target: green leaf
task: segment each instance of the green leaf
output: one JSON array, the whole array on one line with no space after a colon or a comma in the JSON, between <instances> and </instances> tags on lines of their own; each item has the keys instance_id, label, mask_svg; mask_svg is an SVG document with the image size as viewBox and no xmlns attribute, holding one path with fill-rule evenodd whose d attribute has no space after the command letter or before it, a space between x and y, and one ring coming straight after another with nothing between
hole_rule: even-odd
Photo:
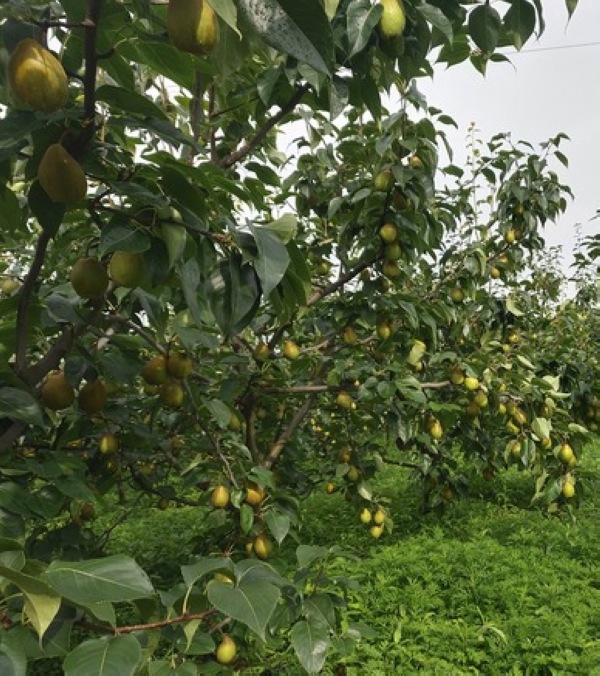
<instances>
[{"instance_id":1,"label":"green leaf","mask_svg":"<svg viewBox=\"0 0 600 676\"><path fill-rule=\"evenodd\" d=\"M284 214L279 218L266 224L262 227L276 234L283 244L288 244L296 235L298 224L297 217L292 214Z\"/></svg>"},{"instance_id":2,"label":"green leaf","mask_svg":"<svg viewBox=\"0 0 600 676\"><path fill-rule=\"evenodd\" d=\"M75 562L64 562L56 561L51 564L41 577L56 591L72 601L85 606L93 603L128 601L152 595L154 590L147 575L132 558L122 555L117 555L104 558Z\"/></svg>"},{"instance_id":3,"label":"green leaf","mask_svg":"<svg viewBox=\"0 0 600 676\"><path fill-rule=\"evenodd\" d=\"M168 120L167 115L148 98L129 90L109 85L103 85L96 90L96 97L99 102L104 102L112 109L116 108L129 113L152 118L158 118Z\"/></svg>"},{"instance_id":4,"label":"green leaf","mask_svg":"<svg viewBox=\"0 0 600 676\"><path fill-rule=\"evenodd\" d=\"M190 587L203 577L219 570L233 571L233 564L231 560L227 558L223 558L205 557L191 564L182 566L181 568L182 576L186 585Z\"/></svg>"},{"instance_id":5,"label":"green leaf","mask_svg":"<svg viewBox=\"0 0 600 676\"><path fill-rule=\"evenodd\" d=\"M318 673L323 668L330 644L330 640L329 633L322 623L314 621L303 621L298 622L292 627L290 635L292 645L301 664L308 673Z\"/></svg>"},{"instance_id":6,"label":"green leaf","mask_svg":"<svg viewBox=\"0 0 600 676\"><path fill-rule=\"evenodd\" d=\"M38 402L27 392L16 388L4 387L0 389L0 418L8 418L12 420L20 420L29 424L44 428L44 422L41 409Z\"/></svg>"},{"instance_id":7,"label":"green leaf","mask_svg":"<svg viewBox=\"0 0 600 676\"><path fill-rule=\"evenodd\" d=\"M334 40L330 24L321 2L317 0L304 0L300 3L296 0L239 0L239 8L245 19L267 44L284 53L291 55L299 61L306 63L319 72L329 75L334 60Z\"/></svg>"},{"instance_id":8,"label":"green leaf","mask_svg":"<svg viewBox=\"0 0 600 676\"><path fill-rule=\"evenodd\" d=\"M327 548L320 546L304 545L300 545L296 551L297 562L300 567L306 567L318 559L326 559L329 553Z\"/></svg>"},{"instance_id":9,"label":"green leaf","mask_svg":"<svg viewBox=\"0 0 600 676\"><path fill-rule=\"evenodd\" d=\"M382 14L382 8L379 3L372 5L369 0L356 0L348 6L346 22L349 47L349 56L351 57L360 52L365 48Z\"/></svg>"},{"instance_id":10,"label":"green leaf","mask_svg":"<svg viewBox=\"0 0 600 676\"><path fill-rule=\"evenodd\" d=\"M236 588L221 584L213 580L207 584L207 594L209 602L222 613L245 624L264 641L266 627L279 601L281 595L279 589L269 582L243 579Z\"/></svg>"},{"instance_id":11,"label":"green leaf","mask_svg":"<svg viewBox=\"0 0 600 676\"><path fill-rule=\"evenodd\" d=\"M150 248L150 244L148 235L132 225L130 220L123 216L116 216L103 228L100 236L99 255L104 256L109 253L117 251L140 252L146 251Z\"/></svg>"},{"instance_id":12,"label":"green leaf","mask_svg":"<svg viewBox=\"0 0 600 676\"><path fill-rule=\"evenodd\" d=\"M142 658L142 652L140 644L133 636L116 636L118 637L96 639L83 642L67 655L63 665L65 676L116 676L133 676Z\"/></svg>"},{"instance_id":13,"label":"green leaf","mask_svg":"<svg viewBox=\"0 0 600 676\"><path fill-rule=\"evenodd\" d=\"M443 12L439 8L425 2L417 6L417 9L426 20L443 34L446 39L447 44L452 44L453 40L454 34L451 22Z\"/></svg>"},{"instance_id":14,"label":"green leaf","mask_svg":"<svg viewBox=\"0 0 600 676\"><path fill-rule=\"evenodd\" d=\"M277 236L268 229L262 228L249 224L249 227L255 240L258 251L258 256L254 263L254 267L259 277L263 295L268 296L271 292L279 283L283 277L288 267L290 260L289 255L285 246Z\"/></svg>"},{"instance_id":15,"label":"green leaf","mask_svg":"<svg viewBox=\"0 0 600 676\"><path fill-rule=\"evenodd\" d=\"M169 260L169 267L173 267L174 263L180 259L185 249L187 238L187 229L182 225L170 223L163 223L161 227L162 237L167 249Z\"/></svg>"},{"instance_id":16,"label":"green leaf","mask_svg":"<svg viewBox=\"0 0 600 676\"><path fill-rule=\"evenodd\" d=\"M265 522L278 543L281 544L289 532L291 524L291 521L289 516L275 509L270 509L265 516Z\"/></svg>"},{"instance_id":17,"label":"green leaf","mask_svg":"<svg viewBox=\"0 0 600 676\"><path fill-rule=\"evenodd\" d=\"M252 267L248 264L244 264L240 256L235 255L226 260L222 261L207 282L207 293L212 311L219 326L226 335L230 335L240 332L252 319L260 302L260 292L256 275Z\"/></svg>"},{"instance_id":18,"label":"green leaf","mask_svg":"<svg viewBox=\"0 0 600 676\"><path fill-rule=\"evenodd\" d=\"M242 37L240 32L237 27L237 9L233 0L208 0L208 3L223 21L227 25L236 32L239 37Z\"/></svg>"},{"instance_id":19,"label":"green leaf","mask_svg":"<svg viewBox=\"0 0 600 676\"><path fill-rule=\"evenodd\" d=\"M517 50L520 50L534 32L536 24L536 14L534 6L525 0L513 0L513 3L504 16L504 24L507 31L511 36L514 45Z\"/></svg>"},{"instance_id":20,"label":"green leaf","mask_svg":"<svg viewBox=\"0 0 600 676\"><path fill-rule=\"evenodd\" d=\"M497 45L502 24L500 16L497 11L486 2L486 4L478 6L470 13L468 23L469 33L475 43L484 54L489 54L493 53Z\"/></svg>"},{"instance_id":21,"label":"green leaf","mask_svg":"<svg viewBox=\"0 0 600 676\"><path fill-rule=\"evenodd\" d=\"M550 437L551 430L552 428L551 423L548 419L535 417L532 423L531 428L533 433L539 438L541 439Z\"/></svg>"},{"instance_id":22,"label":"green leaf","mask_svg":"<svg viewBox=\"0 0 600 676\"><path fill-rule=\"evenodd\" d=\"M576 9L578 5L579 0L565 0L567 9L569 15L569 19L571 18Z\"/></svg>"},{"instance_id":23,"label":"green leaf","mask_svg":"<svg viewBox=\"0 0 600 676\"><path fill-rule=\"evenodd\" d=\"M41 639L57 614L61 604L61 597L47 584L38 578L4 566L0 566L0 576L12 582L23 594L25 602L23 610Z\"/></svg>"},{"instance_id":24,"label":"green leaf","mask_svg":"<svg viewBox=\"0 0 600 676\"><path fill-rule=\"evenodd\" d=\"M20 637L17 631L10 631L12 632L4 631L0 634L0 673L4 676L27 676L27 656L24 649L23 642L19 640Z\"/></svg>"}]
</instances>

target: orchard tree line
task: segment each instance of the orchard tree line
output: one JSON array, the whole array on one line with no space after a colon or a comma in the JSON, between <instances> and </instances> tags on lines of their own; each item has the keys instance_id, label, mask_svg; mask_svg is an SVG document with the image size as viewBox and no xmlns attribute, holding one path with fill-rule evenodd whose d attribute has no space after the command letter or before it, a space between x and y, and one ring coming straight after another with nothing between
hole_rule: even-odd
<instances>
[{"instance_id":1,"label":"orchard tree line","mask_svg":"<svg viewBox=\"0 0 600 676\"><path fill-rule=\"evenodd\" d=\"M577 294L565 302L561 276L544 248L543 225L564 213L570 193L555 171L566 162L563 133L536 147L501 133L488 141L471 136L468 167L454 165L446 131L456 123L444 112L428 106L418 90L418 78L431 75L435 64L473 66L482 73L545 30L541 0L496 3L448 0L131 0L10 1L0 8L0 40L5 66L0 94L0 203L0 672L25 674L31 661L58 658L66 674L194 674L257 665L266 649L290 653L310 673L349 654L369 630L344 618L351 582L325 575L327 561L350 552L301 544L301 504L312 491L341 492L374 539L393 530L393 515L371 480L394 464L411 468L427 509L442 509L469 491L469 471L489 479L513 464L532 476L532 501L553 513L572 508L585 492L577 472L584 436L599 423L597 237L580 242L573 271ZM147 573L127 554L106 556L93 518L109 504L118 522L132 505L196 507L208 530L203 543L182 543L181 579L172 589L155 589ZM578 2L567 0L565 17L570 17Z\"/></svg>"}]
</instances>

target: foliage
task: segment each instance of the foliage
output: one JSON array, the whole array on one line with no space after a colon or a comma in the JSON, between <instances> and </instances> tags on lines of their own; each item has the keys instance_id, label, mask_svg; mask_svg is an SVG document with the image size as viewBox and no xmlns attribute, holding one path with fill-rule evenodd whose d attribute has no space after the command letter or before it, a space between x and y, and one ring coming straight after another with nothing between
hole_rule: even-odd
<instances>
[{"instance_id":1,"label":"foliage","mask_svg":"<svg viewBox=\"0 0 600 676\"><path fill-rule=\"evenodd\" d=\"M431 73L434 60L452 65L468 60L483 73L508 44L518 48L544 27L541 3L513 0L503 17L487 2L407 2L403 33L384 39L377 26L383 9L365 0L211 0L219 31L184 47L211 55L181 52L171 42L182 27L163 3L63 0L35 3L14 2L0 10L2 42L12 57L10 73L33 67L15 46L31 37L58 54L68 80L68 102L59 110L45 99L6 85L1 94L6 113L0 123L2 297L0 301L0 563L2 640L0 658L10 671L24 674L28 660L63 657L65 673L99 673L102 664L119 665L119 673L195 673L215 670L214 648L224 633L249 646L256 640L293 652L307 671L320 671L332 649L345 656L369 629L343 622L353 582L324 574L329 560L351 556L335 543L315 548L299 543L293 560L285 547L303 533L298 506L324 479L367 512L373 538L392 533L393 521L369 480L389 463L409 464L426 485L425 506L440 509L467 489L462 460L489 476L513 463L535 476L535 499L560 512L573 491L579 501L576 467L585 430L571 414L598 415L597 300L588 284L573 304L556 307L556 280L530 273L543 250L542 225L563 213L569 192L552 168L554 160L565 163L561 133L538 148L499 135L475 148L469 172L443 160L450 117L428 106L417 91L417 78ZM115 523L97 538L85 524L116 499L127 511L150 496L160 508L180 503L204 518L212 537L200 533L182 553L181 569L155 578L172 586L159 590L129 552L105 552ZM282 153L276 131L299 126L306 131ZM216 484L228 488L225 506L206 510ZM578 261L583 279L594 262L594 242ZM567 346L565 331L578 330L576 348ZM61 69L48 57L58 83ZM247 664L240 650L235 665Z\"/></svg>"}]
</instances>

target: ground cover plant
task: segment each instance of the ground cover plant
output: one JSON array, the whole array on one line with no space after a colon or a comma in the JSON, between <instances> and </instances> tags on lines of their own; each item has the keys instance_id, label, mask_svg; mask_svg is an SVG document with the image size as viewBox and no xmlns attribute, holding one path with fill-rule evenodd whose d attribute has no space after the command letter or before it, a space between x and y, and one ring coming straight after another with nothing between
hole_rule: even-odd
<instances>
[{"instance_id":1,"label":"ground cover plant","mask_svg":"<svg viewBox=\"0 0 600 676\"><path fill-rule=\"evenodd\" d=\"M442 519L483 480L499 489L506 471L523 474L534 508L559 521L585 507L587 495L582 449L599 420L597 237L579 242L567 301L563 276L542 238L545 223L562 215L572 194L560 177L567 139L559 131L549 140L517 141L504 131L487 140L470 134L468 166L456 166L445 130L455 122L422 98L417 84L437 63L485 70L505 60L504 47L519 48L545 29L542 2L519 0L504 3L444 1L292 0L57 0L4 3L0 9L0 39L8 65L0 74L0 279L0 668L19 675L52 664L68 674L191 674L277 667L315 672L331 668L376 637L354 612L355 580L324 573L337 558L355 559L338 527L339 541L315 545L306 506L315 492L357 515L365 539L391 544L403 516L379 489L405 470L422 509ZM137 533L120 528L147 511ZM565 19L578 3L565 2Z\"/></svg>"}]
</instances>

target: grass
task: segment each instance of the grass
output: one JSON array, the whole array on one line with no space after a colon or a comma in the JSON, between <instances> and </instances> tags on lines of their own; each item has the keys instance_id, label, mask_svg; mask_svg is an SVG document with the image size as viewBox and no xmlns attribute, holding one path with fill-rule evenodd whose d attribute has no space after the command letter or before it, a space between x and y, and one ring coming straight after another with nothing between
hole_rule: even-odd
<instances>
[{"instance_id":1,"label":"grass","mask_svg":"<svg viewBox=\"0 0 600 676\"><path fill-rule=\"evenodd\" d=\"M530 506L531 478L512 470L495 478L491 483L475 479L470 495L449 505L444 512L422 512L419 490L404 470L387 471L375 488L394 520L394 530L375 543L359 520L357 507L339 495L315 494L304 504L305 524L300 538L303 543L330 545L335 541L360 553L360 562L337 560L331 567L331 573L347 575L360 583L362 593L351 598L347 612L348 620L365 622L375 630L376 638L360 643L354 654L337 665L333 653L327 667L328 673L357 675L427 674L600 675L600 439L588 446L578 473L578 492L585 492L579 505L553 516ZM136 511L114 531L107 551L128 553L146 568L159 587L178 581L184 543L204 530L202 509L182 508L165 510L148 509ZM302 673L282 666L276 653L264 658L272 672L255 671L251 673Z\"/></svg>"}]
</instances>

